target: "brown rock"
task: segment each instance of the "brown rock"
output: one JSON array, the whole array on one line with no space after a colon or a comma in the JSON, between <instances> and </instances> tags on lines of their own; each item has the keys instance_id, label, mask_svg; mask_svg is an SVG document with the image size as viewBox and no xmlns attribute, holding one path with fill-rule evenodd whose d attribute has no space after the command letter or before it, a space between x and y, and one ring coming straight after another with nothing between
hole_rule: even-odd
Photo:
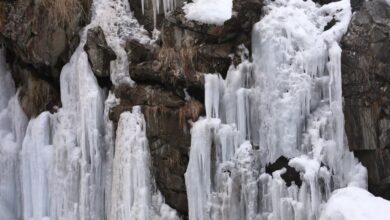
<instances>
[{"instance_id":1,"label":"brown rock","mask_svg":"<svg viewBox=\"0 0 390 220\"><path fill-rule=\"evenodd\" d=\"M100 26L96 27L88 30L87 37L87 41L84 47L84 49L88 55L88 60L94 73L98 77L102 78L106 77L110 77L110 62L116 59L116 55L114 51L109 47L106 41L104 33Z\"/></svg>"}]
</instances>

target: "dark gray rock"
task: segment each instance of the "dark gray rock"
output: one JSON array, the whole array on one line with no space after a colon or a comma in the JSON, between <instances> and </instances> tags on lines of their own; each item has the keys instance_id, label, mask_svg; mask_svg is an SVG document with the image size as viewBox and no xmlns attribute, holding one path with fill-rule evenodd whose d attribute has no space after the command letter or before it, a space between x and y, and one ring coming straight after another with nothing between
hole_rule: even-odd
<instances>
[{"instance_id":1,"label":"dark gray rock","mask_svg":"<svg viewBox=\"0 0 390 220\"><path fill-rule=\"evenodd\" d=\"M345 101L344 111L345 115L345 125L350 149L354 151L357 156L368 169L369 186L369 190L375 194L390 198L390 159L390 89L390 7L385 3L378 1L371 1L363 3L359 11L354 14L349 28L347 33L342 40L343 54L342 56L343 90Z\"/></svg>"},{"instance_id":2,"label":"dark gray rock","mask_svg":"<svg viewBox=\"0 0 390 220\"><path fill-rule=\"evenodd\" d=\"M84 47L84 49L88 55L88 60L94 73L98 77L102 78L106 77L110 77L110 62L116 59L117 57L114 51L108 45L106 41L104 33L100 26L96 27L88 30L87 37L87 41Z\"/></svg>"}]
</instances>

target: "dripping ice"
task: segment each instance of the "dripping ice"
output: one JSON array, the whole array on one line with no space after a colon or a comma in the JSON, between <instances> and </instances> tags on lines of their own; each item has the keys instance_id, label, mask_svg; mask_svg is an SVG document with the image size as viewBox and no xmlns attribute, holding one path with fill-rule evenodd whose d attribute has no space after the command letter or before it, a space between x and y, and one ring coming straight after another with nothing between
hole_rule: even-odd
<instances>
[{"instance_id":1,"label":"dripping ice","mask_svg":"<svg viewBox=\"0 0 390 220\"><path fill-rule=\"evenodd\" d=\"M349 150L345 140L341 85L341 50L338 43L347 29L351 15L350 2L346 0L335 2L320 6L309 0L276 0L266 2L266 14L254 27L252 34L252 63L245 48L241 48L243 62L236 67L231 65L225 80L219 74L206 74L205 79L205 95L206 117L199 120L193 125L190 158L185 176L188 196L190 220L229 219L265 220L355 219L351 216L370 216L374 219L386 219L382 211L374 212L359 205L360 210L348 208L354 204L340 204L344 201L351 201L351 196L357 192L360 204L366 200L372 201L380 207L389 207L390 203L382 199L376 198L366 191L366 169L357 161ZM269 173L265 172L267 165L274 163L282 156L290 159L288 165L300 173L301 185L293 182L289 186L281 176L287 172L286 168ZM333 27L324 31L324 26L334 18L338 21ZM357 212L352 215L352 210Z\"/></svg>"}]
</instances>

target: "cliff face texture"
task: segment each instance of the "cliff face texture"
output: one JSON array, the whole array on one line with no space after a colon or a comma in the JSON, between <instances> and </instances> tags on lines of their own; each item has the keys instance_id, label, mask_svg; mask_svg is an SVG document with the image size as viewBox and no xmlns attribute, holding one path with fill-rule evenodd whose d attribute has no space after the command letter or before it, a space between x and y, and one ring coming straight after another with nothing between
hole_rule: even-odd
<instances>
[{"instance_id":1,"label":"cliff face texture","mask_svg":"<svg viewBox=\"0 0 390 220\"><path fill-rule=\"evenodd\" d=\"M342 64L343 92L345 100L344 110L346 123L346 129L349 145L355 154L368 169L369 183L369 190L375 194L390 198L390 92L390 13L390 7L383 2L377 1L368 1L361 5L360 8L353 16L349 29L342 42L343 48Z\"/></svg>"},{"instance_id":2,"label":"cliff face texture","mask_svg":"<svg viewBox=\"0 0 390 220\"><path fill-rule=\"evenodd\" d=\"M33 117L46 110L51 110L56 106L60 106L59 95L59 77L62 67L69 59L79 41L78 34L79 30L88 23L88 14L92 0L75 0L53 1L43 0L39 1L33 0L0 0L0 38L1 42L7 49L7 57L8 61L12 67L12 72L16 83L21 89L19 94L22 107L29 117Z\"/></svg>"},{"instance_id":3,"label":"cliff face texture","mask_svg":"<svg viewBox=\"0 0 390 220\"><path fill-rule=\"evenodd\" d=\"M129 0L137 20L151 33L155 26L162 32L155 46L146 46L130 40L126 43L129 65L129 74L136 83L135 87L121 85L114 87L109 81L109 71L110 61L116 59L115 53L108 47L102 30L98 28L89 31L85 49L89 56L89 62L102 87L110 87L117 97L121 99L121 104L111 109L110 118L116 125L122 112L130 110L136 105L140 105L146 119L148 139L153 161L153 170L157 184L168 204L185 215L188 210L184 174L187 167L191 136L190 132L191 126L190 121L194 121L204 114L204 86L203 73L218 73L225 76L229 66L240 62L239 49L241 44L251 49L251 28L261 17L262 0L233 0L234 16L222 26L207 25L186 20L182 10L179 6L170 14L166 16L162 12L156 14L156 24L151 1L150 0L142 13L140 0ZM350 148L368 169L369 179L369 189L375 194L390 198L390 36L390 7L379 1L351 1L355 11L348 32L342 41L343 51L343 91L345 98L345 109L346 130ZM45 110L55 111L61 104L59 100L59 77L62 66L68 62L70 56L79 42L78 31L88 23L91 0L38 1L34 0L0 0L0 43L6 46L8 59L15 82L21 89L19 95L22 107L29 117L33 117ZM61 6L55 2L67 2ZM183 1L176 1L180 6ZM318 1L323 4L329 1ZM64 7L69 10L61 11Z\"/></svg>"}]
</instances>

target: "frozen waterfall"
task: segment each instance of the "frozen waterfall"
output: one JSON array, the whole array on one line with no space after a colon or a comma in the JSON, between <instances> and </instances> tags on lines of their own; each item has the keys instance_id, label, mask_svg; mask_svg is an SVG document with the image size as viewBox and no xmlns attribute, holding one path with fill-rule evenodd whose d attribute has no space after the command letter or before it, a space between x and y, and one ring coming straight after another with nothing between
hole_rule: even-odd
<instances>
[{"instance_id":1,"label":"frozen waterfall","mask_svg":"<svg viewBox=\"0 0 390 220\"><path fill-rule=\"evenodd\" d=\"M189 201L189 216L191 220L227 219L266 220L306 220L319 219L326 203L334 190L346 187L366 187L366 170L353 156L344 140L344 121L342 109L341 78L341 51L338 42L347 29L351 13L349 0L344 0L320 6L309 0L277 0L267 1L266 14L254 27L252 40L253 54L250 63L248 52L242 47L242 63L236 67L232 66L225 79L216 74L205 75L205 91L206 117L196 122L192 130L192 140L189 166L185 175ZM287 171L286 167L266 174L267 166L282 157L290 158L288 165L300 173L300 183L296 182L286 183L283 177ZM333 18L337 20L336 24L328 30L323 29Z\"/></svg>"},{"instance_id":2,"label":"frozen waterfall","mask_svg":"<svg viewBox=\"0 0 390 220\"><path fill-rule=\"evenodd\" d=\"M225 79L219 74L205 74L205 99L206 115L192 125L189 162L185 176L190 220L363 220L367 219L386 220L390 202L373 196L366 189L366 170L349 151L345 138L341 78L341 49L338 43L347 29L351 15L350 0L342 0L321 6L310 0L265 0L264 17L253 27L252 54L244 46L240 46L241 64L230 67ZM109 120L110 109L121 102L112 92L100 87L89 64L87 55L83 48L90 28L101 26L110 46L116 53L117 59L111 62L111 80L114 85L136 86L129 75L128 55L123 47L129 38L141 44L155 43L130 12L129 0L93 0L91 23L80 32L80 44L60 73L61 106L56 113L44 112L29 121L19 105L18 93L7 65L4 50L0 49L0 220L180 220L179 214L166 203L156 184L151 167L152 163L146 131L147 125L140 106L134 106L132 110L121 113L118 125ZM193 20L220 25L234 14L232 0L195 0L184 8ZM166 14L176 7L176 0L152 0L154 20L161 7ZM337 22L331 27L326 27L333 19ZM279 163L283 165L274 169L273 165Z\"/></svg>"}]
</instances>

